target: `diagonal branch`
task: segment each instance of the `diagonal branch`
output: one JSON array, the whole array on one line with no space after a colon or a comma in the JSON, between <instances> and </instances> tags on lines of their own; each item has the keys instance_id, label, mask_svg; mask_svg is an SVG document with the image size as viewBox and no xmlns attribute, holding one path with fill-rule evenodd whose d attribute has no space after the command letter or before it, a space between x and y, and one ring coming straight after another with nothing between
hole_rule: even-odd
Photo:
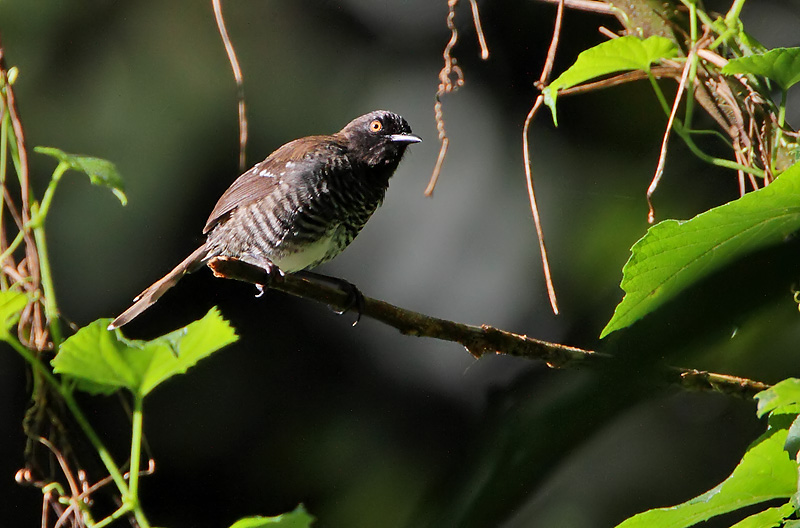
<instances>
[{"instance_id":1,"label":"diagonal branch","mask_svg":"<svg viewBox=\"0 0 800 528\"><path fill-rule=\"evenodd\" d=\"M461 344L476 358L488 353L495 353L542 361L552 368L609 367L614 364L615 358L607 354L540 340L510 332L487 325L475 326L438 318L405 309L377 299L363 297L360 314L395 328L405 335L438 339ZM346 311L353 306L351 295L339 288L291 275L270 274L263 269L232 258L217 257L207 263L216 276L262 285L269 283L269 287L298 297L323 303L337 311ZM744 378L690 369L669 367L657 371L657 377L665 383L676 384L688 390L712 391L751 399L756 393L769 388L769 384Z\"/></svg>"}]
</instances>

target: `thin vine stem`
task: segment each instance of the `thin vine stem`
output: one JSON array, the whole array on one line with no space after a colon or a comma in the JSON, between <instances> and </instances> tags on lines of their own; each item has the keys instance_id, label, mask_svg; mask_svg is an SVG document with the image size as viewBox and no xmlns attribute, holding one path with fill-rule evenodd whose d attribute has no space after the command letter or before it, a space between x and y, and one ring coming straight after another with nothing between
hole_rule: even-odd
<instances>
[{"instance_id":1,"label":"thin vine stem","mask_svg":"<svg viewBox=\"0 0 800 528\"><path fill-rule=\"evenodd\" d=\"M683 140L692 153L702 160L710 164L721 167L744 172L762 178L765 176L765 172L761 169L740 164L730 160L714 157L707 154L698 147L691 137L690 131L684 127L682 122L676 118L673 124L674 130ZM665 97L656 80L652 75L647 75L650 81L658 100L668 117L671 113L671 109L667 102Z\"/></svg>"},{"instance_id":2,"label":"thin vine stem","mask_svg":"<svg viewBox=\"0 0 800 528\"><path fill-rule=\"evenodd\" d=\"M34 238L39 259L39 263L40 277L44 301L45 316L47 320L49 327L54 350L58 350L60 345L63 340L63 335L61 330L59 309L56 300L48 249L46 239L44 226L42 223L33 229ZM36 204L34 203L31 208L34 219L38 218L40 213Z\"/></svg>"},{"instance_id":3,"label":"thin vine stem","mask_svg":"<svg viewBox=\"0 0 800 528\"><path fill-rule=\"evenodd\" d=\"M745 0L734 0L732 6L727 14L726 13L725 22L728 27L733 27L734 23L739 21L740 15L745 2Z\"/></svg>"},{"instance_id":4,"label":"thin vine stem","mask_svg":"<svg viewBox=\"0 0 800 528\"><path fill-rule=\"evenodd\" d=\"M694 108L694 87L699 59L697 52L698 46L697 9L695 0L680 0L689 8L689 18L691 46L692 53L689 54L690 68L687 83L688 89L686 93L685 117L684 122L688 128L691 128Z\"/></svg>"},{"instance_id":5,"label":"thin vine stem","mask_svg":"<svg viewBox=\"0 0 800 528\"><path fill-rule=\"evenodd\" d=\"M134 406L132 416L131 450L130 461L129 494L126 500L130 501L132 506L135 507L139 504L138 495L138 488L140 463L142 440L143 418L143 396L135 393L134 398Z\"/></svg>"},{"instance_id":6,"label":"thin vine stem","mask_svg":"<svg viewBox=\"0 0 800 528\"><path fill-rule=\"evenodd\" d=\"M122 473L112 456L80 408L71 391L55 377L53 373L43 365L41 361L28 349L14 337L8 334L3 339L11 345L32 367L38 373L54 388L63 399L78 424L94 448L122 495L127 495L129 490Z\"/></svg>"}]
</instances>

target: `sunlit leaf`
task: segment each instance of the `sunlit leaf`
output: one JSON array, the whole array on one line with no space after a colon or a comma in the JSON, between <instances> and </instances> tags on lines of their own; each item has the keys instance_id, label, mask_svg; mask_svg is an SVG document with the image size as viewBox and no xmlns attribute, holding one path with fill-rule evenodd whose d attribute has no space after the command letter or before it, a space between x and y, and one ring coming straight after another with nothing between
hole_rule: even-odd
<instances>
[{"instance_id":1,"label":"sunlit leaf","mask_svg":"<svg viewBox=\"0 0 800 528\"><path fill-rule=\"evenodd\" d=\"M558 90L571 87L596 78L615 73L633 70L640 70L649 72L651 65L665 58L675 57L678 53L678 49L675 43L667 38L659 36L651 36L644 40L634 36L625 36L604 42L586 50L579 54L574 64L565 71L544 90L545 102L551 110L555 122L556 119L556 101Z\"/></svg>"},{"instance_id":2,"label":"sunlit leaf","mask_svg":"<svg viewBox=\"0 0 800 528\"><path fill-rule=\"evenodd\" d=\"M27 296L18 292L6 290L0 292L0 340L7 340L9 336L9 330L18 320L21 312L25 307L28 301Z\"/></svg>"},{"instance_id":3,"label":"sunlit leaf","mask_svg":"<svg viewBox=\"0 0 800 528\"><path fill-rule=\"evenodd\" d=\"M99 158L79 155L69 154L59 149L51 147L35 147L35 151L39 153L51 156L61 162L67 163L71 169L84 173L88 175L92 184L109 188L115 196L119 199L123 206L127 204L127 198L124 192L124 183L116 167L112 162Z\"/></svg>"},{"instance_id":4,"label":"sunlit leaf","mask_svg":"<svg viewBox=\"0 0 800 528\"><path fill-rule=\"evenodd\" d=\"M109 318L98 320L81 329L62 344L59 352L52 362L55 372L76 378L79 388L88 392L108 394L120 388L125 388L138 395L145 396L162 382L177 374L184 373L199 361L219 349L237 340L235 332L214 307L206 316L181 329L150 341L131 340L124 338L119 330L108 331Z\"/></svg>"},{"instance_id":5,"label":"sunlit leaf","mask_svg":"<svg viewBox=\"0 0 800 528\"><path fill-rule=\"evenodd\" d=\"M793 417L789 415L771 416L768 430L750 446L744 456L731 475L717 487L678 506L650 510L630 518L620 524L617 528L680 528L687 527L719 515L752 505L775 499L791 497L797 491L797 465L782 448L787 436L787 429Z\"/></svg>"},{"instance_id":6,"label":"sunlit leaf","mask_svg":"<svg viewBox=\"0 0 800 528\"><path fill-rule=\"evenodd\" d=\"M307 513L301 503L294 511L273 517L265 517L257 516L244 518L233 524L230 528L309 528L315 519L314 517Z\"/></svg>"},{"instance_id":7,"label":"sunlit leaf","mask_svg":"<svg viewBox=\"0 0 800 528\"><path fill-rule=\"evenodd\" d=\"M784 446L784 448L791 459L796 460L797 455L800 450L800 417L796 417L789 428Z\"/></svg>"},{"instance_id":8,"label":"sunlit leaf","mask_svg":"<svg viewBox=\"0 0 800 528\"><path fill-rule=\"evenodd\" d=\"M791 503L787 503L780 507L774 507L750 516L730 527L733 528L767 528L780 527L783 520L794 512L794 508Z\"/></svg>"},{"instance_id":9,"label":"sunlit leaf","mask_svg":"<svg viewBox=\"0 0 800 528\"><path fill-rule=\"evenodd\" d=\"M623 269L623 278L620 286L626 292L622 302L616 307L614 315L601 333L601 337L630 325L702 278L730 263L735 259L761 248L781 242L788 235L800 228L800 164L795 164L768 186L724 205L709 210L687 221L668 220L651 227L644 237L633 246L631 256Z\"/></svg>"},{"instance_id":10,"label":"sunlit leaf","mask_svg":"<svg viewBox=\"0 0 800 528\"><path fill-rule=\"evenodd\" d=\"M757 414L759 418L769 413L782 414L788 413L793 414L800 413L800 379L792 378L788 378L763 391L759 392L755 397L757 401Z\"/></svg>"},{"instance_id":11,"label":"sunlit leaf","mask_svg":"<svg viewBox=\"0 0 800 528\"><path fill-rule=\"evenodd\" d=\"M761 54L742 57L730 60L722 69L722 74L753 74L766 77L776 82L783 90L787 90L793 85L800 81L800 46L791 48L775 48Z\"/></svg>"}]
</instances>

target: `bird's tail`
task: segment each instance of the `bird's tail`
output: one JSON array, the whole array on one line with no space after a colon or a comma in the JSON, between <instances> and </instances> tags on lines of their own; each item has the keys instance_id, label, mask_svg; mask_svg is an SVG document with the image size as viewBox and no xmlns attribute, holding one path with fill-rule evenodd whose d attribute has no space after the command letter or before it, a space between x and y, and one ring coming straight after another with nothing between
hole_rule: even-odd
<instances>
[{"instance_id":1,"label":"bird's tail","mask_svg":"<svg viewBox=\"0 0 800 528\"><path fill-rule=\"evenodd\" d=\"M185 274L190 273L196 270L198 266L202 264L208 252L208 250L204 244L192 253L165 276L153 284L136 297L133 304L113 321L109 324L108 329L111 330L118 328L128 323L143 312L157 301L163 294L177 283Z\"/></svg>"}]
</instances>

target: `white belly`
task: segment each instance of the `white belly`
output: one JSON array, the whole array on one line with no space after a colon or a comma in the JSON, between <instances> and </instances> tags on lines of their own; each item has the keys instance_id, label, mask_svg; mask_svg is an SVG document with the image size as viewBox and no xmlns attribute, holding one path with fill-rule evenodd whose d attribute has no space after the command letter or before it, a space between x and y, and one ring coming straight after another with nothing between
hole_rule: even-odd
<instances>
[{"instance_id":1,"label":"white belly","mask_svg":"<svg viewBox=\"0 0 800 528\"><path fill-rule=\"evenodd\" d=\"M287 273L303 270L314 264L326 259L334 249L334 235L321 239L305 247L302 251L293 253L274 259L274 263L283 271Z\"/></svg>"}]
</instances>

